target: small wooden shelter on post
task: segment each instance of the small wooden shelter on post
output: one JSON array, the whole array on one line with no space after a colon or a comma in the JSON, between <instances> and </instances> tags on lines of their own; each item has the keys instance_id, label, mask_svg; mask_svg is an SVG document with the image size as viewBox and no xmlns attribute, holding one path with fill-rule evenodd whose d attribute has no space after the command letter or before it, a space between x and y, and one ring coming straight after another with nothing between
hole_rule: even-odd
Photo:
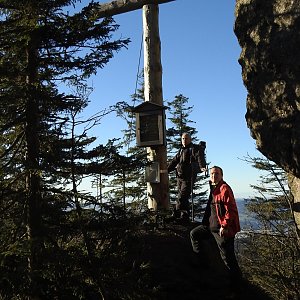
<instances>
[{"instance_id":1,"label":"small wooden shelter on post","mask_svg":"<svg viewBox=\"0 0 300 300\"><path fill-rule=\"evenodd\" d=\"M99 4L96 14L101 17L111 16L143 8L143 28L144 50L144 94L145 102L147 102L163 107L162 80L161 47L159 32L159 9L158 5L164 3L175 1L176 0L117 0L109 3ZM158 164L159 180L147 182L148 207L156 212L158 210L167 210L169 207L169 185L167 167L167 152L166 143L162 143L154 146L147 147L148 158L150 162ZM163 129L165 132L165 120L163 120ZM163 118L165 118L165 114L163 112Z\"/></svg>"}]
</instances>

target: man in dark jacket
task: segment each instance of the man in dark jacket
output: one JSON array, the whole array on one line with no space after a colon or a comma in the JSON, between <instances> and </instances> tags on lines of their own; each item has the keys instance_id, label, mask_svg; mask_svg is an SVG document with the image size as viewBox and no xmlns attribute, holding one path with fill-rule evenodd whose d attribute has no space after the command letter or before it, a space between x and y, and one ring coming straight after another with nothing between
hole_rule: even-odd
<instances>
[{"instance_id":1,"label":"man in dark jacket","mask_svg":"<svg viewBox=\"0 0 300 300\"><path fill-rule=\"evenodd\" d=\"M205 146L196 145L192 143L190 133L183 133L181 137L182 146L180 149L171 161L168 166L168 173L176 169L177 184L178 192L178 196L176 204L173 215L173 219L178 219L184 222L188 222L189 220L190 207L189 206L189 199L191 195L194 183L197 177L197 173L205 171L206 169L205 152L204 154Z\"/></svg>"},{"instance_id":2,"label":"man in dark jacket","mask_svg":"<svg viewBox=\"0 0 300 300\"><path fill-rule=\"evenodd\" d=\"M213 166L210 171L210 196L206 208L202 222L202 224L193 229L190 233L191 242L194 252L201 254L202 249L201 245L201 241L214 237L219 249L221 257L229 273L231 281L232 287L239 285L241 278L241 272L235 255L234 246L234 240L236 233L240 231L239 217L236 202L231 188L223 179L223 172L221 168L217 166Z\"/></svg>"}]
</instances>

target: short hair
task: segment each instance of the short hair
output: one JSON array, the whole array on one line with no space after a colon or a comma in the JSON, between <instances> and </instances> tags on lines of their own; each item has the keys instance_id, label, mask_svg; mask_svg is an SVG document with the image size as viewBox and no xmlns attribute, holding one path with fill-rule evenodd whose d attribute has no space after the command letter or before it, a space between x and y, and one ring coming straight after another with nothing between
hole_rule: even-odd
<instances>
[{"instance_id":1,"label":"short hair","mask_svg":"<svg viewBox=\"0 0 300 300\"><path fill-rule=\"evenodd\" d=\"M191 134L187 132L183 132L181 135L181 137L185 135L189 136L191 139Z\"/></svg>"},{"instance_id":2,"label":"short hair","mask_svg":"<svg viewBox=\"0 0 300 300\"><path fill-rule=\"evenodd\" d=\"M221 173L222 177L223 175L223 169L221 167L214 165L216 166L211 167L210 170L214 168L219 169Z\"/></svg>"}]
</instances>

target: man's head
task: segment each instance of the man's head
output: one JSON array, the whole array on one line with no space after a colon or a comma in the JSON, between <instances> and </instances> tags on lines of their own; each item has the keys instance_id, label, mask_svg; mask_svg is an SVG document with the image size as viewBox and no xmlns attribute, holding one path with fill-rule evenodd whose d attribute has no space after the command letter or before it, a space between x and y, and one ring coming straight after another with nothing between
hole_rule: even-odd
<instances>
[{"instance_id":1,"label":"man's head","mask_svg":"<svg viewBox=\"0 0 300 300\"><path fill-rule=\"evenodd\" d=\"M213 166L210 170L210 177L212 184L218 184L223 178L223 171L221 167L217 166Z\"/></svg>"},{"instance_id":2,"label":"man's head","mask_svg":"<svg viewBox=\"0 0 300 300\"><path fill-rule=\"evenodd\" d=\"M183 133L181 137L181 140L182 144L184 147L188 146L191 142L191 137L189 133Z\"/></svg>"}]
</instances>

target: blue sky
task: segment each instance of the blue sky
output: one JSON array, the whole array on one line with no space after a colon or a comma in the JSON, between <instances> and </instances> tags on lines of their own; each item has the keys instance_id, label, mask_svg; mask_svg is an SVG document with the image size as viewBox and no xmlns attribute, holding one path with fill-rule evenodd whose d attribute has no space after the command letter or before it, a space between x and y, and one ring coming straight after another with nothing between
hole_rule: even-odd
<instances>
[{"instance_id":1,"label":"blue sky","mask_svg":"<svg viewBox=\"0 0 300 300\"><path fill-rule=\"evenodd\" d=\"M212 0L208 1L192 0L176 0L176 1L159 5L159 19L161 46L161 59L163 71L163 100L172 101L176 95L182 94L189 99L189 105L195 107L189 118L197 123L193 125L198 131L198 139L207 141L207 158L211 165L218 165L224 168L224 178L232 187L237 198L254 195L249 184L256 184L259 173L248 164L241 160L248 154L253 157L261 156L255 146L255 142L251 137L245 118L247 93L242 81L241 70L238 60L241 50L233 31L234 21L234 10L235 0ZM113 17L120 26L115 37L131 38L131 42L128 48L116 53L113 59L92 79L94 90L90 98L91 102L85 113L91 115L119 101L131 101L130 97L135 91L136 79L142 35L142 10L137 10ZM112 114L104 118L99 126L94 129L92 134L98 137L98 142L105 144L108 139L121 137L126 126L125 122ZM144 67L142 59L140 68Z\"/></svg>"}]
</instances>

